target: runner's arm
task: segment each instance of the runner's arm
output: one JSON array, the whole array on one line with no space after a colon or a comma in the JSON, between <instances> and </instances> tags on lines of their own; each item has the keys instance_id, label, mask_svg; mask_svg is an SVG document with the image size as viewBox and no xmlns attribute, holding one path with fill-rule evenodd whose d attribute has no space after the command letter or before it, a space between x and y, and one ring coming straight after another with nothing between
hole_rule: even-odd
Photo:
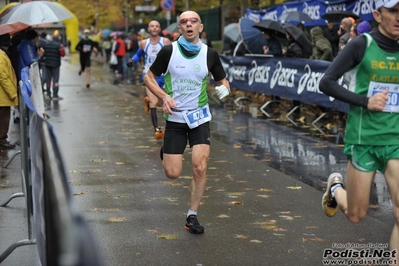
<instances>
[{"instance_id":1,"label":"runner's arm","mask_svg":"<svg viewBox=\"0 0 399 266\"><path fill-rule=\"evenodd\" d=\"M363 37L359 37L354 39L350 41L334 60L325 73L323 77L320 81L319 87L322 92L337 99L347 103L367 108L368 101L368 97L360 95L348 90L342 86L337 83L337 80L341 78L346 72L360 63L363 58L366 48L366 38L362 36Z\"/></svg>"}]
</instances>

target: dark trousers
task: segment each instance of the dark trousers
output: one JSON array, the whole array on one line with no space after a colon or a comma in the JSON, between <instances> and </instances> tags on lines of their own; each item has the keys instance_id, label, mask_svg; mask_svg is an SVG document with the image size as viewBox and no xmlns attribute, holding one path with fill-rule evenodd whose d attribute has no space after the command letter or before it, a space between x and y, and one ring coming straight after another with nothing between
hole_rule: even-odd
<instances>
[{"instance_id":1,"label":"dark trousers","mask_svg":"<svg viewBox=\"0 0 399 266\"><path fill-rule=\"evenodd\" d=\"M3 107L5 106L1 106L0 109L0 144L5 144L9 141L7 141L9 128L11 114L10 113L11 109L9 106Z\"/></svg>"},{"instance_id":2,"label":"dark trousers","mask_svg":"<svg viewBox=\"0 0 399 266\"><path fill-rule=\"evenodd\" d=\"M47 95L50 96L51 96L51 92L50 88L52 87L53 89L53 97L58 97L59 85L60 67L46 67L46 85Z\"/></svg>"}]
</instances>

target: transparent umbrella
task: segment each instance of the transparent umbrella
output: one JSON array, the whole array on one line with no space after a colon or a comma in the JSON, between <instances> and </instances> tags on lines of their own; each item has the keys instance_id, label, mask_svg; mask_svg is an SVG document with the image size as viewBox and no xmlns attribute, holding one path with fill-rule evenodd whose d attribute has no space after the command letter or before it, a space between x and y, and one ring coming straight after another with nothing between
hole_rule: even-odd
<instances>
[{"instance_id":1,"label":"transparent umbrella","mask_svg":"<svg viewBox=\"0 0 399 266\"><path fill-rule=\"evenodd\" d=\"M3 12L0 16L0 23L3 24L17 22L22 22L29 25L37 25L47 23L59 22L68 19L73 18L73 14L67 9L65 7L58 3L46 1L32 1L12 6Z\"/></svg>"},{"instance_id":2,"label":"transparent umbrella","mask_svg":"<svg viewBox=\"0 0 399 266\"><path fill-rule=\"evenodd\" d=\"M239 24L237 23L231 23L224 27L224 32L223 30L224 36L225 36L232 40L232 41L237 43L239 42L241 38L240 35L240 31Z\"/></svg>"},{"instance_id":3,"label":"transparent umbrella","mask_svg":"<svg viewBox=\"0 0 399 266\"><path fill-rule=\"evenodd\" d=\"M304 22L311 22L313 21L311 17L306 13L299 11L289 11L284 13L280 16L279 20L283 21L287 21Z\"/></svg>"},{"instance_id":4,"label":"transparent umbrella","mask_svg":"<svg viewBox=\"0 0 399 266\"><path fill-rule=\"evenodd\" d=\"M176 33L180 32L178 30L178 24L179 23L175 22L171 24L164 29L166 32L171 33Z\"/></svg>"}]
</instances>

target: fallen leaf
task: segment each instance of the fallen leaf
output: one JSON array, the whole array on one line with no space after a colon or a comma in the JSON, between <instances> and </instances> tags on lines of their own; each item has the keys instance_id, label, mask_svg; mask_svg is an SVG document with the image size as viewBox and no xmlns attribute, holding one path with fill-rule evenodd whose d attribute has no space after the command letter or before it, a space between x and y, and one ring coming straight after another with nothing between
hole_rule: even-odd
<instances>
[{"instance_id":1,"label":"fallen leaf","mask_svg":"<svg viewBox=\"0 0 399 266\"><path fill-rule=\"evenodd\" d=\"M249 242L254 243L256 243L259 244L263 242L259 240L252 240Z\"/></svg>"},{"instance_id":2,"label":"fallen leaf","mask_svg":"<svg viewBox=\"0 0 399 266\"><path fill-rule=\"evenodd\" d=\"M261 228L268 230L274 229L277 227L274 225L262 225Z\"/></svg>"},{"instance_id":3,"label":"fallen leaf","mask_svg":"<svg viewBox=\"0 0 399 266\"><path fill-rule=\"evenodd\" d=\"M284 161L288 162L292 162L295 160L292 158L286 158L282 160L284 160Z\"/></svg>"},{"instance_id":4,"label":"fallen leaf","mask_svg":"<svg viewBox=\"0 0 399 266\"><path fill-rule=\"evenodd\" d=\"M168 197L166 199L171 202L175 202L178 201L178 198L174 198Z\"/></svg>"},{"instance_id":5,"label":"fallen leaf","mask_svg":"<svg viewBox=\"0 0 399 266\"><path fill-rule=\"evenodd\" d=\"M286 216L282 215L280 217L285 220L292 220L294 219L290 216Z\"/></svg>"},{"instance_id":6,"label":"fallen leaf","mask_svg":"<svg viewBox=\"0 0 399 266\"><path fill-rule=\"evenodd\" d=\"M262 188L256 191L261 192L272 192L273 190L272 189Z\"/></svg>"},{"instance_id":7,"label":"fallen leaf","mask_svg":"<svg viewBox=\"0 0 399 266\"><path fill-rule=\"evenodd\" d=\"M129 196L126 194L117 194L117 196L116 194L114 198L126 198Z\"/></svg>"},{"instance_id":8,"label":"fallen leaf","mask_svg":"<svg viewBox=\"0 0 399 266\"><path fill-rule=\"evenodd\" d=\"M162 181L163 184L170 186L183 186L183 184L181 183L169 181Z\"/></svg>"},{"instance_id":9,"label":"fallen leaf","mask_svg":"<svg viewBox=\"0 0 399 266\"><path fill-rule=\"evenodd\" d=\"M328 240L324 239L315 237L315 238L309 240L311 240L317 242L325 242Z\"/></svg>"},{"instance_id":10,"label":"fallen leaf","mask_svg":"<svg viewBox=\"0 0 399 266\"><path fill-rule=\"evenodd\" d=\"M231 192L227 194L230 196L228 197L237 196L241 196L245 195L245 192Z\"/></svg>"},{"instance_id":11,"label":"fallen leaf","mask_svg":"<svg viewBox=\"0 0 399 266\"><path fill-rule=\"evenodd\" d=\"M300 190L301 188L301 186L289 186L286 188L293 190Z\"/></svg>"},{"instance_id":12,"label":"fallen leaf","mask_svg":"<svg viewBox=\"0 0 399 266\"><path fill-rule=\"evenodd\" d=\"M306 229L315 229L319 227L314 226L308 226L310 227L306 227Z\"/></svg>"},{"instance_id":13,"label":"fallen leaf","mask_svg":"<svg viewBox=\"0 0 399 266\"><path fill-rule=\"evenodd\" d=\"M231 203L235 205L243 205L244 204L243 201L232 201Z\"/></svg>"},{"instance_id":14,"label":"fallen leaf","mask_svg":"<svg viewBox=\"0 0 399 266\"><path fill-rule=\"evenodd\" d=\"M109 222L121 222L126 221L126 218L124 217L112 217L105 219Z\"/></svg>"},{"instance_id":15,"label":"fallen leaf","mask_svg":"<svg viewBox=\"0 0 399 266\"><path fill-rule=\"evenodd\" d=\"M126 163L120 162L115 162L116 165L124 165Z\"/></svg>"},{"instance_id":16,"label":"fallen leaf","mask_svg":"<svg viewBox=\"0 0 399 266\"><path fill-rule=\"evenodd\" d=\"M71 173L75 174L76 173L80 173L83 171L79 170L72 170Z\"/></svg>"},{"instance_id":17,"label":"fallen leaf","mask_svg":"<svg viewBox=\"0 0 399 266\"><path fill-rule=\"evenodd\" d=\"M247 239L247 236L243 235L236 235L235 238L240 239Z\"/></svg>"},{"instance_id":18,"label":"fallen leaf","mask_svg":"<svg viewBox=\"0 0 399 266\"><path fill-rule=\"evenodd\" d=\"M257 155L255 154L246 154L243 156L250 157L254 157Z\"/></svg>"},{"instance_id":19,"label":"fallen leaf","mask_svg":"<svg viewBox=\"0 0 399 266\"><path fill-rule=\"evenodd\" d=\"M287 230L280 226L277 226L277 227L272 230L274 231L283 232L287 231Z\"/></svg>"},{"instance_id":20,"label":"fallen leaf","mask_svg":"<svg viewBox=\"0 0 399 266\"><path fill-rule=\"evenodd\" d=\"M107 209L96 208L92 211L100 212L98 211L109 212L117 212L120 210L115 208Z\"/></svg>"},{"instance_id":21,"label":"fallen leaf","mask_svg":"<svg viewBox=\"0 0 399 266\"><path fill-rule=\"evenodd\" d=\"M93 169L88 172L96 173L99 173L103 171L104 170L98 169Z\"/></svg>"},{"instance_id":22,"label":"fallen leaf","mask_svg":"<svg viewBox=\"0 0 399 266\"><path fill-rule=\"evenodd\" d=\"M224 214L222 214L216 217L220 218L229 218L229 216Z\"/></svg>"},{"instance_id":23,"label":"fallen leaf","mask_svg":"<svg viewBox=\"0 0 399 266\"><path fill-rule=\"evenodd\" d=\"M107 162L108 161L102 158L98 159L93 159L90 161L99 163L103 162Z\"/></svg>"},{"instance_id":24,"label":"fallen leaf","mask_svg":"<svg viewBox=\"0 0 399 266\"><path fill-rule=\"evenodd\" d=\"M76 196L86 194L83 192L77 192L79 193L74 193L73 196Z\"/></svg>"},{"instance_id":25,"label":"fallen leaf","mask_svg":"<svg viewBox=\"0 0 399 266\"><path fill-rule=\"evenodd\" d=\"M267 198L271 197L269 196L271 195L258 195L258 197Z\"/></svg>"},{"instance_id":26,"label":"fallen leaf","mask_svg":"<svg viewBox=\"0 0 399 266\"><path fill-rule=\"evenodd\" d=\"M176 234L172 234L166 235L168 234L163 234L156 237L159 239L166 239L168 240L177 239L177 235Z\"/></svg>"},{"instance_id":27,"label":"fallen leaf","mask_svg":"<svg viewBox=\"0 0 399 266\"><path fill-rule=\"evenodd\" d=\"M155 233L159 233L162 231L158 228L151 230L147 230L150 232Z\"/></svg>"}]
</instances>

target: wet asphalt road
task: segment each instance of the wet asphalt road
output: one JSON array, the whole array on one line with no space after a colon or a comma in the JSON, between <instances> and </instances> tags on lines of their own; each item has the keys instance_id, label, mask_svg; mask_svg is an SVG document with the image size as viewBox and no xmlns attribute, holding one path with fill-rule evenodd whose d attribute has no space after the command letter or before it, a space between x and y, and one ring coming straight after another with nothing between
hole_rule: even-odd
<instances>
[{"instance_id":1,"label":"wet asphalt road","mask_svg":"<svg viewBox=\"0 0 399 266\"><path fill-rule=\"evenodd\" d=\"M323 249L332 247L333 243L387 243L393 223L390 201L384 181L378 176L372 193L371 208L366 219L357 225L351 225L341 213L331 219L326 217L321 208L321 198L327 177L333 171L345 172L347 159L342 155L342 147L316 137L312 137L291 127L261 118L253 118L248 114L235 113L213 105L212 140L211 156L209 161L207 188L199 212L199 221L205 225L205 235L192 235L183 229L188 203L191 172L188 148L185 154L184 170L181 177L174 181L168 180L164 175L159 158L159 149L162 143L154 138L148 116L144 114L142 100L143 90L142 86L127 85L113 86L111 75L103 66L93 63L92 89L85 89L83 76L78 77L78 58L74 55L63 60L59 93L64 99L58 102L51 102L47 111L55 131L68 172L76 206L84 215L88 222L105 265L312 265L322 265ZM15 199L5 208L0 208L0 253L13 243L27 237L24 207L24 199ZM11 194L21 190L19 156L5 169L1 169L0 190L0 203ZM17 248L1 265L39 265L34 245ZM0 155L2 165L15 151L2 151ZM11 139L18 140L18 128L12 124Z\"/></svg>"}]
</instances>

